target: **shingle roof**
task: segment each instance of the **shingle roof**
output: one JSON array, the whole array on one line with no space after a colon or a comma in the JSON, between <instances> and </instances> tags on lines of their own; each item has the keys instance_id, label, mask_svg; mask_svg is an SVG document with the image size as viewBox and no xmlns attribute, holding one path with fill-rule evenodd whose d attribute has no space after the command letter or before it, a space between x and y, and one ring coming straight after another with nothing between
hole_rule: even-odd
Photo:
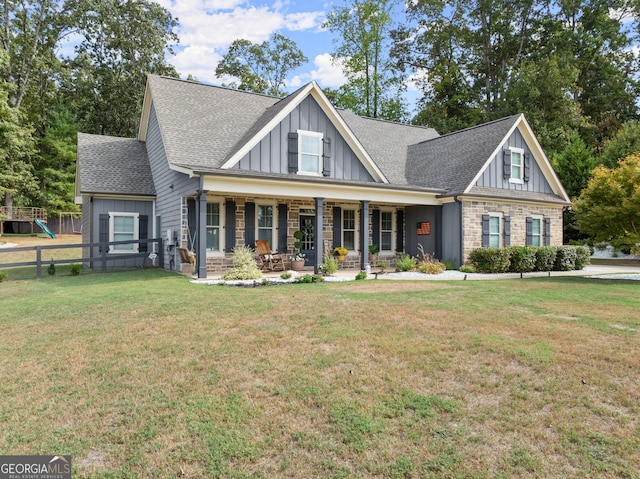
<instances>
[{"instance_id":1,"label":"shingle roof","mask_svg":"<svg viewBox=\"0 0 640 479\"><path fill-rule=\"evenodd\" d=\"M92 193L117 194L155 196L155 189L144 143L133 139L78 133L78 149L77 153L80 188L80 193Z\"/></svg>"},{"instance_id":2,"label":"shingle roof","mask_svg":"<svg viewBox=\"0 0 640 479\"><path fill-rule=\"evenodd\" d=\"M474 178L520 117L520 114L509 117L435 138L409 147L406 168L406 175L410 184L427 187L447 189L450 194L458 194L463 192L470 184Z\"/></svg>"},{"instance_id":3,"label":"shingle roof","mask_svg":"<svg viewBox=\"0 0 640 479\"><path fill-rule=\"evenodd\" d=\"M157 76L149 75L148 80L168 159L171 164L188 166L193 169L218 169L230 155L236 150L237 146L263 115L268 115L267 110L282 100L263 95Z\"/></svg>"}]
</instances>

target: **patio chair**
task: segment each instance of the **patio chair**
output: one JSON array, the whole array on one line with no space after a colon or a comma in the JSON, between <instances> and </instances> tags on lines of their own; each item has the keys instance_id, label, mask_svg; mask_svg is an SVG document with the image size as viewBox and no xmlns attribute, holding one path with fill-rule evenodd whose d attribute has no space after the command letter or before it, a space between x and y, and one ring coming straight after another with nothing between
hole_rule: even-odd
<instances>
[{"instance_id":1,"label":"patio chair","mask_svg":"<svg viewBox=\"0 0 640 479\"><path fill-rule=\"evenodd\" d=\"M182 264L183 263L187 263L193 265L195 265L195 254L185 248L180 248L180 246L177 250L180 256Z\"/></svg>"},{"instance_id":2,"label":"patio chair","mask_svg":"<svg viewBox=\"0 0 640 479\"><path fill-rule=\"evenodd\" d=\"M266 240L256 240L256 251L261 262L260 269L262 270L275 271L278 265L283 272L284 270L284 260L282 256L279 252L271 250L269 242Z\"/></svg>"}]
</instances>

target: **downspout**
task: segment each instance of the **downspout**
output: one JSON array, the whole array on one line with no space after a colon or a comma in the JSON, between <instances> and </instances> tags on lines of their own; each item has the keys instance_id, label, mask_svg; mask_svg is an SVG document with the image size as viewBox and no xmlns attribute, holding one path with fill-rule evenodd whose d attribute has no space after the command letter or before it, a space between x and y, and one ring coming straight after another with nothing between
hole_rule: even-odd
<instances>
[{"instance_id":1,"label":"downspout","mask_svg":"<svg viewBox=\"0 0 640 479\"><path fill-rule=\"evenodd\" d=\"M454 195L454 202L458 203L459 207L459 216L460 218L459 223L460 253L460 266L464 265L464 247L463 224L463 204L461 200L459 200L458 195Z\"/></svg>"},{"instance_id":2,"label":"downspout","mask_svg":"<svg viewBox=\"0 0 640 479\"><path fill-rule=\"evenodd\" d=\"M206 260L206 214L207 204L206 206L207 193L204 189L204 175L200 175L199 180L199 187L197 200L198 204L198 212L196 220L197 228L196 240L197 244L196 252L197 272L198 279L206 279L207 275Z\"/></svg>"}]
</instances>

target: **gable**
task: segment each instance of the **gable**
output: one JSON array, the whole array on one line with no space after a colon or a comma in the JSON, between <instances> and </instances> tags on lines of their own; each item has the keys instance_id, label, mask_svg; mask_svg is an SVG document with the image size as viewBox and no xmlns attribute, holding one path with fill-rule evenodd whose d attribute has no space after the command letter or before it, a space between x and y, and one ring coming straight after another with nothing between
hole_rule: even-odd
<instances>
[{"instance_id":1,"label":"gable","mask_svg":"<svg viewBox=\"0 0 640 479\"><path fill-rule=\"evenodd\" d=\"M331 145L329 157L328 177L333 179L368 182L375 182L375 180L328 116L313 96L307 96L291 111L283 118L247 153L236 163L231 168L236 169L263 173L282 174L289 174L289 134L301 131L320 133L324 139L330 140Z\"/></svg>"},{"instance_id":2,"label":"gable","mask_svg":"<svg viewBox=\"0 0 640 479\"><path fill-rule=\"evenodd\" d=\"M549 182L545 176L537 160L535 153L525 140L523 135L517 127L509 136L504 143L501 148L497 150L473 186L488 188L495 188L536 193L553 194L554 192ZM514 148L521 149L524 153L528 168L528 179L522 183L512 183L504 174L504 154L510 152L509 148Z\"/></svg>"}]
</instances>

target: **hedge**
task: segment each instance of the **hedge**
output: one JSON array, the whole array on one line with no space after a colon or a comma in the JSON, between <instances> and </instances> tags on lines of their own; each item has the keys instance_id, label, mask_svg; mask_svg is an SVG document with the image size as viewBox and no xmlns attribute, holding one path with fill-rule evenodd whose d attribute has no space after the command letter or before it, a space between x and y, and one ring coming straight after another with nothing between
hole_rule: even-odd
<instances>
[{"instance_id":1,"label":"hedge","mask_svg":"<svg viewBox=\"0 0 640 479\"><path fill-rule=\"evenodd\" d=\"M516 246L504 248L478 248L471 251L468 259L478 272L485 273L523 272L540 271L561 271L580 270L590 263L591 250L585 246L564 245L555 247L534 247Z\"/></svg>"}]
</instances>

